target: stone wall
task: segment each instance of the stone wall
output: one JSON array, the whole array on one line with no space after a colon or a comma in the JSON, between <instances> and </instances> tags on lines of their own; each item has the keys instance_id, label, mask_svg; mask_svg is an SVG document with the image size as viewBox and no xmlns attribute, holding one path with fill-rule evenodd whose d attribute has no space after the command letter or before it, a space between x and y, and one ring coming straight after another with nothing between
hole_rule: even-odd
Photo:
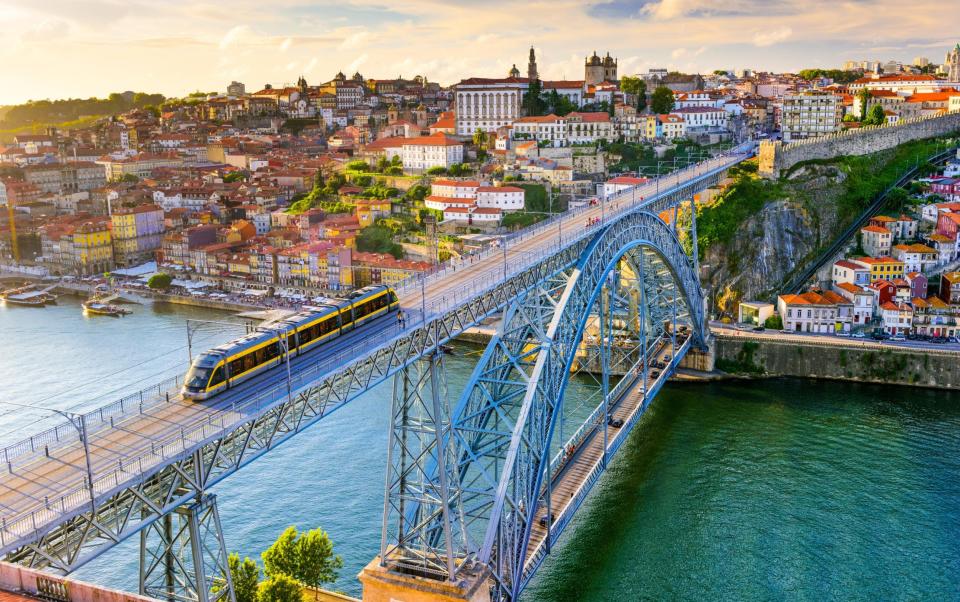
<instances>
[{"instance_id":1,"label":"stone wall","mask_svg":"<svg viewBox=\"0 0 960 602\"><path fill-rule=\"evenodd\" d=\"M12 597L4 598L3 592L15 592L34 598L50 600L66 600L70 602L157 602L152 598L114 590L57 575L0 561L0 599L17 599Z\"/></svg>"},{"instance_id":2,"label":"stone wall","mask_svg":"<svg viewBox=\"0 0 960 602\"><path fill-rule=\"evenodd\" d=\"M851 340L836 344L826 344L815 339L808 342L784 341L769 337L751 337L742 332L742 336L716 335L716 367L726 372L759 376L788 376L916 386L960 390L960 352L944 350L928 350L901 348L864 341Z\"/></svg>"},{"instance_id":3,"label":"stone wall","mask_svg":"<svg viewBox=\"0 0 960 602\"><path fill-rule=\"evenodd\" d=\"M797 141L786 144L780 141L762 141L758 153L760 174L771 179L777 179L792 166L803 161L834 158L840 156L869 154L892 148L909 141L934 137L960 131L960 112L940 116L913 118L890 126L871 126L839 132L822 137Z\"/></svg>"}]
</instances>

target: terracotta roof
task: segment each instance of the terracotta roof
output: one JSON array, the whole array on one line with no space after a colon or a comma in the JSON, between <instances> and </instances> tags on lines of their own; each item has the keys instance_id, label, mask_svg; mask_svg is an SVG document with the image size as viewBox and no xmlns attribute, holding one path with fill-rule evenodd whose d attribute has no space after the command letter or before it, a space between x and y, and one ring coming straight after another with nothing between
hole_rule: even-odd
<instances>
[{"instance_id":1,"label":"terracotta roof","mask_svg":"<svg viewBox=\"0 0 960 602\"><path fill-rule=\"evenodd\" d=\"M868 232L880 234L890 234L890 232L887 228L879 226L868 226L861 228L861 232Z\"/></svg>"},{"instance_id":2,"label":"terracotta roof","mask_svg":"<svg viewBox=\"0 0 960 602\"><path fill-rule=\"evenodd\" d=\"M479 186L479 182L470 180L459 181L455 180L443 179L437 179L432 182L432 185L437 186L449 186L470 188L471 187L475 188Z\"/></svg>"},{"instance_id":3,"label":"terracotta roof","mask_svg":"<svg viewBox=\"0 0 960 602\"><path fill-rule=\"evenodd\" d=\"M478 192L505 193L509 193L524 192L524 189L522 188L510 186L483 186L478 188Z\"/></svg>"}]
</instances>

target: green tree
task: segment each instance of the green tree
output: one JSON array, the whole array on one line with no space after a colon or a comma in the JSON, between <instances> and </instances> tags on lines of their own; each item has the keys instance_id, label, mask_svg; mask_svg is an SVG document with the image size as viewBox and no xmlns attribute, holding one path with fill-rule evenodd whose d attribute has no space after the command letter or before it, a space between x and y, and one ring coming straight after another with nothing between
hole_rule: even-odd
<instances>
[{"instance_id":1,"label":"green tree","mask_svg":"<svg viewBox=\"0 0 960 602\"><path fill-rule=\"evenodd\" d=\"M674 99L673 92L668 88L664 86L660 86L654 90L651 99L651 111L656 114L666 114L671 112L674 107Z\"/></svg>"},{"instance_id":2,"label":"green tree","mask_svg":"<svg viewBox=\"0 0 960 602\"><path fill-rule=\"evenodd\" d=\"M235 602L257 602L258 585L260 576L260 570L255 561L246 556L241 562L239 554L233 553L228 556L228 568L234 588Z\"/></svg>"},{"instance_id":3,"label":"green tree","mask_svg":"<svg viewBox=\"0 0 960 602\"><path fill-rule=\"evenodd\" d=\"M865 125L882 125L886 123L886 118L883 107L879 104L875 104L870 109L866 118L863 123Z\"/></svg>"},{"instance_id":4,"label":"green tree","mask_svg":"<svg viewBox=\"0 0 960 602\"><path fill-rule=\"evenodd\" d=\"M868 106L871 96L868 90L864 88L856 95L860 102L860 118L861 122L865 121L867 117Z\"/></svg>"},{"instance_id":5,"label":"green tree","mask_svg":"<svg viewBox=\"0 0 960 602\"><path fill-rule=\"evenodd\" d=\"M295 579L284 573L277 573L261 583L258 588L257 597L257 602L301 602L302 598L301 587Z\"/></svg>"},{"instance_id":6,"label":"green tree","mask_svg":"<svg viewBox=\"0 0 960 602\"><path fill-rule=\"evenodd\" d=\"M394 232L390 228L375 224L361 229L357 237L357 249L365 252L388 253L399 259L403 257L403 250L401 245L393 241ZM266 568L266 557L264 560Z\"/></svg>"},{"instance_id":7,"label":"green tree","mask_svg":"<svg viewBox=\"0 0 960 602\"><path fill-rule=\"evenodd\" d=\"M538 116L544 114L544 103L542 97L542 83L537 79L529 82L527 91L524 96L523 101L523 106L528 116Z\"/></svg>"},{"instance_id":8,"label":"green tree","mask_svg":"<svg viewBox=\"0 0 960 602\"><path fill-rule=\"evenodd\" d=\"M169 274L163 273L158 273L151 276L148 281L147 284L149 288L157 290L164 290L170 287L172 283L172 278Z\"/></svg>"},{"instance_id":9,"label":"green tree","mask_svg":"<svg viewBox=\"0 0 960 602\"><path fill-rule=\"evenodd\" d=\"M783 330L783 325L782 318L778 315L770 315L764 322L764 327L769 329L776 330ZM236 602L240 602L239 600Z\"/></svg>"},{"instance_id":10,"label":"green tree","mask_svg":"<svg viewBox=\"0 0 960 602\"><path fill-rule=\"evenodd\" d=\"M365 161L361 160L356 160L350 162L346 164L346 169L350 170L357 171L365 172L370 171L370 167Z\"/></svg>"},{"instance_id":11,"label":"green tree","mask_svg":"<svg viewBox=\"0 0 960 602\"><path fill-rule=\"evenodd\" d=\"M302 534L296 543L297 567L297 572L291 576L305 585L318 590L323 584L334 582L338 576L338 569L342 568L343 562L341 556L333 554L333 544L326 532L318 528ZM319 596L317 591L314 596Z\"/></svg>"},{"instance_id":12,"label":"green tree","mask_svg":"<svg viewBox=\"0 0 960 602\"><path fill-rule=\"evenodd\" d=\"M223 183L230 183L240 181L245 181L247 178L247 173L240 171L237 171L226 174L223 178Z\"/></svg>"},{"instance_id":13,"label":"green tree","mask_svg":"<svg viewBox=\"0 0 960 602\"><path fill-rule=\"evenodd\" d=\"M426 175L442 175L446 174L446 169L441 166L435 166L426 170Z\"/></svg>"},{"instance_id":14,"label":"green tree","mask_svg":"<svg viewBox=\"0 0 960 602\"><path fill-rule=\"evenodd\" d=\"M294 575L297 570L297 529L293 526L289 526L261 555L264 567L264 573L269 577L273 577L279 574Z\"/></svg>"},{"instance_id":15,"label":"green tree","mask_svg":"<svg viewBox=\"0 0 960 602\"><path fill-rule=\"evenodd\" d=\"M633 94L637 96L637 102L636 107L638 111L643 111L646 107L647 102L646 95L647 89L646 82L643 78L639 77L624 76L619 83L622 91L629 94Z\"/></svg>"},{"instance_id":16,"label":"green tree","mask_svg":"<svg viewBox=\"0 0 960 602\"><path fill-rule=\"evenodd\" d=\"M480 148L484 147L487 142L487 135L479 126L473 134L473 144Z\"/></svg>"}]
</instances>

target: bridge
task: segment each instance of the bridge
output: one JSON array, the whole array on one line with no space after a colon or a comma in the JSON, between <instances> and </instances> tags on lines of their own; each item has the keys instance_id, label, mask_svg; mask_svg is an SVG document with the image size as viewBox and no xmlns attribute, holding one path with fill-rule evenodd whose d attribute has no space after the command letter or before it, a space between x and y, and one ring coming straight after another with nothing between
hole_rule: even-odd
<instances>
[{"instance_id":1,"label":"bridge","mask_svg":"<svg viewBox=\"0 0 960 602\"><path fill-rule=\"evenodd\" d=\"M232 598L232 585L220 586L227 557L215 499L209 488L376 385L393 377L394 395L379 567L396 573L449 583L480 578L494 599L516 600L654 396L688 351L705 343L704 302L698 279L697 258L686 255L677 230L677 211L753 152L750 144L724 154L610 196L597 205L569 211L508 237L466 265L447 266L427 276L402 282L397 288L407 320L402 330L392 318L369 324L205 402L193 403L178 396L179 378L164 382L91 412L67 415L69 421L0 450L0 557L32 567L69 573L130 536L140 534L140 593L162 599L206 602ZM463 393L447 396L441 345L495 314L502 320ZM572 370L597 365L602 380L598 404L571 435L563 435L564 393ZM672 227L658 216L673 210ZM688 233L696 249L696 218Z\"/></svg>"}]
</instances>

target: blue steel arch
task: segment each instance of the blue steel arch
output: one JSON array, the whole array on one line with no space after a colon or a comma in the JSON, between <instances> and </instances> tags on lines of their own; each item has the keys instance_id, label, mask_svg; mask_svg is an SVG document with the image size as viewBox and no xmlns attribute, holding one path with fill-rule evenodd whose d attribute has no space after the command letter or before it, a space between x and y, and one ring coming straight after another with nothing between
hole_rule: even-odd
<instances>
[{"instance_id":1,"label":"blue steel arch","mask_svg":"<svg viewBox=\"0 0 960 602\"><path fill-rule=\"evenodd\" d=\"M452 415L453 426L458 452L461 486L459 502L467 525L468 538L483 538L471 542L471 551L492 570L497 598L515 599L524 583L524 565L533 522L541 498L544 474L549 470L551 441L574 358L592 309L608 276L623 258L636 249L649 249L666 267L692 322L694 342L704 341L703 295L691 261L673 230L651 212L635 212L599 230L574 265L519 296L506 312L501 329L489 344Z\"/></svg>"}]
</instances>

